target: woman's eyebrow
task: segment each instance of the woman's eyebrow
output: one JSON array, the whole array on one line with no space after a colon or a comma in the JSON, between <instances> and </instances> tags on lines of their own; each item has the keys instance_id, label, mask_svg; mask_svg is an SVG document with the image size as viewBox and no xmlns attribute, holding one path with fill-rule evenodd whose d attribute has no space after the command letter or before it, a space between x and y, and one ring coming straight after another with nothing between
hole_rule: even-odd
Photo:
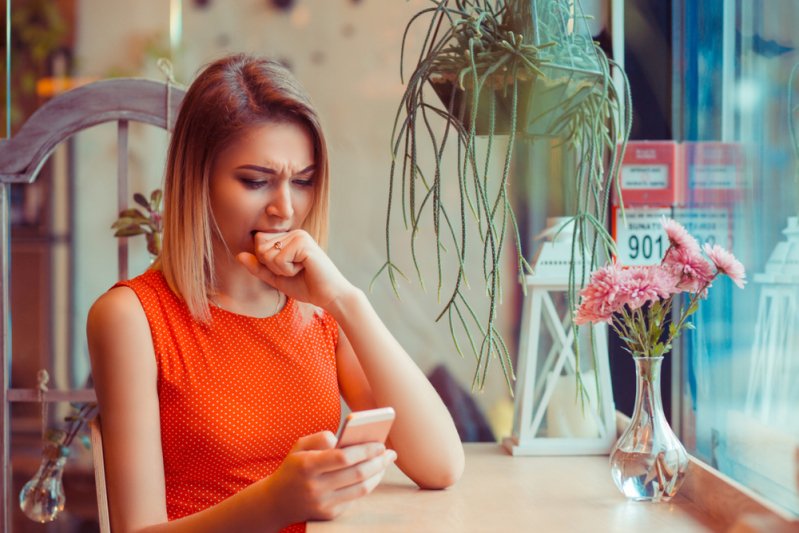
<instances>
[{"instance_id":1,"label":"woman's eyebrow","mask_svg":"<svg viewBox=\"0 0 799 533\"><path fill-rule=\"evenodd\" d=\"M236 167L236 169L251 170L267 174L278 174L275 170L270 168L257 165L246 164ZM313 164L307 167L296 174L297 175L302 175L307 174L313 172L317 167Z\"/></svg>"}]
</instances>

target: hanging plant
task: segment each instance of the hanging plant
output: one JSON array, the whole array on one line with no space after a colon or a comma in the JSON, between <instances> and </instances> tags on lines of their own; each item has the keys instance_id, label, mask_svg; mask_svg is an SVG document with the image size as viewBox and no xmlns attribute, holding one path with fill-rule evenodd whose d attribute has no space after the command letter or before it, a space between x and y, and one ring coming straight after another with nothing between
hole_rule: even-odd
<instances>
[{"instance_id":1,"label":"hanging plant","mask_svg":"<svg viewBox=\"0 0 799 533\"><path fill-rule=\"evenodd\" d=\"M600 251L611 251L614 245L604 225L609 198L631 125L629 89L623 71L618 68L624 89L620 94L611 79L610 69L614 64L592 40L578 2L567 0L433 0L434 5L418 12L407 24L403 38L401 61L405 58L407 36L412 26L428 19L422 47L399 106L392 131L392 155L386 227L386 262L375 277L386 273L396 294L400 269L394 261L390 227L397 200L405 228L410 232L410 250L417 276L424 287L417 248L420 221L427 215L432 217L437 265L437 290L443 305L436 320L446 317L456 349L463 356L455 329L463 330L477 359L472 388L483 389L491 358L499 361L509 388L514 377L510 354L496 326L497 304L501 296L501 257L509 232L514 239L518 275L532 271L522 253L517 220L506 192L516 140L556 137L571 151L577 163L575 175L563 184L573 192L570 208L574 224L569 297L570 308L574 308L576 289L585 281ZM470 217L476 226L483 259L483 279L489 304L488 317L480 319L463 292L468 285L464 258L475 242L467 230ZM441 256L449 250L456 258L456 267L450 279L453 289L443 298L444 275ZM500 173L489 170L497 135L507 135L507 149L500 155L504 160ZM457 150L456 172L443 172L445 147L455 142ZM419 156L419 146L428 142L435 153L433 163L426 169ZM444 188L457 188L460 203L454 208L443 205ZM484 148L478 149L476 137L485 136ZM439 100L429 98L428 82ZM579 273L573 265L582 262Z\"/></svg>"}]
</instances>

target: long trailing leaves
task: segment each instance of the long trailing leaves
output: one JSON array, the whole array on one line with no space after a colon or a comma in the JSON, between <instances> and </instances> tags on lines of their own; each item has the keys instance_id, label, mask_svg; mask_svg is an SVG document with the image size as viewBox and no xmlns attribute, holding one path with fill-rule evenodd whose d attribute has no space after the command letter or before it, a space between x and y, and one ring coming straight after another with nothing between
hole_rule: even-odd
<instances>
[{"instance_id":1,"label":"long trailing leaves","mask_svg":"<svg viewBox=\"0 0 799 533\"><path fill-rule=\"evenodd\" d=\"M544 0L547 15L531 30L532 7L529 0L431 0L431 4L412 17L403 33L400 74L405 82L404 65L409 32L415 24L426 23L419 55L395 115L391 141L392 158L386 219L386 261L374 279L386 272L393 289L398 296L397 275L404 275L393 259L391 224L398 195L402 222L410 234L411 256L418 280L424 285L417 238L426 216L431 216L437 272L437 293L440 301L445 279L452 287L435 320L445 317L457 352L464 356L458 337L461 330L476 360L473 388L483 389L490 361L497 358L512 392L513 370L508 349L497 328L497 305L502 299L501 265L506 239L515 238L516 265L520 276L533 271L522 253L518 223L507 193L518 128L525 138L524 123L517 125L517 115L524 109L527 122L557 111L545 134L560 137L576 157L577 166L572 187L576 192L573 206L575 227L569 283L569 307L574 308L576 291L585 281L602 250L610 252L614 246L604 226L609 198L630 126L629 87L620 95L610 78L611 64L599 48L578 33L547 41L532 36L555 35L558 26L573 16L565 0ZM467 298L467 253L476 253L469 241L474 226L482 247L482 277L489 305L487 317L480 317ZM554 106L543 106L528 97L522 87L538 80L578 87L564 93ZM427 100L427 83L447 82L455 87L448 97L442 97L443 106ZM495 149L494 136L508 134L501 171L491 170ZM444 165L447 145L456 144L455 181L450 184ZM478 149L478 116L488 113L487 142ZM596 65L595 82L574 82L575 72L584 74L586 64ZM432 147L433 168L425 170L419 148L424 144ZM503 117L501 132L497 101L499 97L510 101L510 117ZM456 185L459 202L451 207L444 204L445 191ZM564 79L551 79L558 59L567 58ZM444 270L444 262L452 263L455 272L451 279Z\"/></svg>"}]
</instances>

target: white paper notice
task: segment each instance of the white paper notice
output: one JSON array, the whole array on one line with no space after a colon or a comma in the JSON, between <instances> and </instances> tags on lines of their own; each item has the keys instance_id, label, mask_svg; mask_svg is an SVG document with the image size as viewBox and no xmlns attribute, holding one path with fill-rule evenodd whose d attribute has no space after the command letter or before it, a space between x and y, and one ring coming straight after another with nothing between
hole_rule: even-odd
<instances>
[{"instance_id":1,"label":"white paper notice","mask_svg":"<svg viewBox=\"0 0 799 533\"><path fill-rule=\"evenodd\" d=\"M661 217L671 217L671 208L627 208L625 212L627 224L625 226L620 210L616 210L616 239L618 259L622 265L653 265L659 263L668 247L668 239L662 227Z\"/></svg>"},{"instance_id":2,"label":"white paper notice","mask_svg":"<svg viewBox=\"0 0 799 533\"><path fill-rule=\"evenodd\" d=\"M668 186L668 175L669 167L666 165L658 165L624 164L621 169L621 187L625 190L656 189L666 189Z\"/></svg>"}]
</instances>

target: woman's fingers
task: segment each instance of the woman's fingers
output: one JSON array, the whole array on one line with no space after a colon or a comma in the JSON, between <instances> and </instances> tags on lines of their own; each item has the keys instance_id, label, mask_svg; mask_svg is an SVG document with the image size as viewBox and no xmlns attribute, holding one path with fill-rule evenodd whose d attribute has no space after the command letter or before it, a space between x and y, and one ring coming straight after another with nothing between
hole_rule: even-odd
<instances>
[{"instance_id":1,"label":"woman's fingers","mask_svg":"<svg viewBox=\"0 0 799 533\"><path fill-rule=\"evenodd\" d=\"M334 448L336 443L336 437L331 431L321 431L316 433L304 436L298 439L291 451L324 450Z\"/></svg>"},{"instance_id":2,"label":"woman's fingers","mask_svg":"<svg viewBox=\"0 0 799 533\"><path fill-rule=\"evenodd\" d=\"M346 467L326 472L320 478L323 482L335 490L340 491L344 494L349 494L353 492L345 489L358 485L362 487L353 489L356 495L358 491L365 489L369 492L378 484L386 468L396 460L397 454L392 450L385 450L383 453L352 464Z\"/></svg>"},{"instance_id":3,"label":"woman's fingers","mask_svg":"<svg viewBox=\"0 0 799 533\"><path fill-rule=\"evenodd\" d=\"M396 459L396 453L379 443L362 444L339 449L335 447L336 439L330 431L324 431L300 438L279 469L268 478L276 493L282 497L288 516L318 519L331 519L340 514L348 502L371 492L379 483L387 466Z\"/></svg>"},{"instance_id":4,"label":"woman's fingers","mask_svg":"<svg viewBox=\"0 0 799 533\"><path fill-rule=\"evenodd\" d=\"M255 247L256 255L261 262L275 274L288 277L294 276L303 270L303 260L305 256L302 249L304 244L302 239L296 231L291 233L274 235L262 233L255 234Z\"/></svg>"},{"instance_id":5,"label":"woman's fingers","mask_svg":"<svg viewBox=\"0 0 799 533\"><path fill-rule=\"evenodd\" d=\"M277 286L276 276L293 277L303 270L302 262L297 259L305 256L296 249L298 244L292 234L275 234L257 233L254 238L254 253L244 252L238 254L237 258L248 270L252 274L273 286Z\"/></svg>"},{"instance_id":6,"label":"woman's fingers","mask_svg":"<svg viewBox=\"0 0 799 533\"><path fill-rule=\"evenodd\" d=\"M382 455L338 471L328 473L321 479L330 491L327 496L325 506L330 512L330 518L337 516L348 503L372 492L378 485L384 476L386 468L396 459L396 453L392 450L386 450Z\"/></svg>"},{"instance_id":7,"label":"woman's fingers","mask_svg":"<svg viewBox=\"0 0 799 533\"><path fill-rule=\"evenodd\" d=\"M244 265L250 273L267 283L271 286L276 287L276 280L277 276L269 269L258 260L256 256L248 252L241 252L236 256L238 261Z\"/></svg>"},{"instance_id":8,"label":"woman's fingers","mask_svg":"<svg viewBox=\"0 0 799 533\"><path fill-rule=\"evenodd\" d=\"M254 250L252 254L239 254L239 260L246 265L250 272L292 298L326 309L342 295L355 290L354 286L341 274L326 254L319 247L315 240L305 230L293 230L285 234L263 233L256 233L254 237Z\"/></svg>"},{"instance_id":9,"label":"woman's fingers","mask_svg":"<svg viewBox=\"0 0 799 533\"><path fill-rule=\"evenodd\" d=\"M320 474L334 472L351 467L380 456L384 454L386 450L385 446L381 443L367 443L339 449L320 455L317 465Z\"/></svg>"}]
</instances>

